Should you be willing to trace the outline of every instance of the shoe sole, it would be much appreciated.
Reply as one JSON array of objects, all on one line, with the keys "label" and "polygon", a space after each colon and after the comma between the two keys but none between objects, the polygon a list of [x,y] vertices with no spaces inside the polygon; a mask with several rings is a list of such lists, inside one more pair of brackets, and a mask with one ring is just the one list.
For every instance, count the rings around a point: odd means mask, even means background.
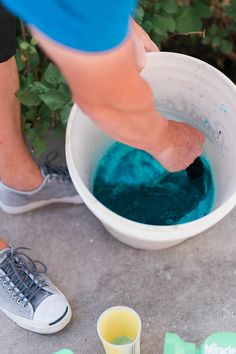
[{"label": "shoe sole", "polygon": [[23,206],[15,207],[10,206],[3,204],[5,203],[0,202],[0,207],[4,212],[8,214],[15,215],[24,213],[43,207],[52,204],[68,203],[73,204],[83,204],[83,200],[78,196],[74,196],[76,197],[68,197],[57,199],[43,200],[27,204]]},{"label": "shoe sole", "polygon": [[36,325],[32,326],[33,321],[25,319],[23,320],[19,317],[12,314],[5,310],[0,307],[0,308],[4,314],[16,324],[20,327],[29,331],[34,332],[40,334],[51,334],[56,333],[60,331],[67,326],[70,321],[72,316],[72,312],[70,306],[68,306],[68,310],[65,316],[58,322],[56,324],[45,327],[41,327]]}]

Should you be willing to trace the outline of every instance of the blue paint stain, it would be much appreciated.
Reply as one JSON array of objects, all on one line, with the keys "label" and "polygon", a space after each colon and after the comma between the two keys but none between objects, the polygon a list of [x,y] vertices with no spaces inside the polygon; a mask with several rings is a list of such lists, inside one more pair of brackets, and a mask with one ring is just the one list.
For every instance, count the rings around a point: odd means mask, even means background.
[{"label": "blue paint stain", "polygon": [[186,171],[182,171],[175,173],[170,173],[161,166],[152,156],[145,152],[119,143],[114,143],[102,157],[96,170],[92,187],[93,193],[98,200],[107,207],[116,213],[128,219],[145,224],[156,225],[171,225],[185,223],[197,219],[206,215],[211,211],[214,199],[214,185],[210,167],[206,159],[202,158],[204,166],[204,174],[195,180],[191,181],[187,175]]},{"label": "blue paint stain", "polygon": [[228,112],[228,108],[223,104],[221,104],[220,108],[222,112],[227,113]]},{"label": "blue paint stain", "polygon": [[205,118],[203,121],[203,126],[206,128],[210,127],[209,126],[209,122],[208,118]]}]

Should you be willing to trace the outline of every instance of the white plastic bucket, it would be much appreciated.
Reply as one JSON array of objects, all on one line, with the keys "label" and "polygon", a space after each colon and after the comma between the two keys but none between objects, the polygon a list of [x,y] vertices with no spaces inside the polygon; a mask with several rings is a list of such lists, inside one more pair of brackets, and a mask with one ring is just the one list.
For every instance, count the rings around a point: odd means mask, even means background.
[{"label": "white plastic bucket", "polygon": [[204,153],[209,160],[213,169],[216,191],[214,206],[212,212],[203,218],[184,224],[172,226],[151,226],[131,221],[116,214],[101,204],[91,193],[91,181],[99,159],[103,153],[114,141],[107,136],[75,105],[71,112],[67,128],[66,141],[66,152],[68,167],[74,184],[87,206],[98,218],[110,233],[122,242],[136,248],[151,250],[163,249],[177,244],[188,238],[198,234],[212,226],[224,217],[236,205],[236,87],[230,80],[219,71],[206,63],[188,56],[179,54],[162,52],[149,54],[147,60],[147,64],[142,74],[152,88],[158,110],[171,118],[175,118],[190,123],[205,133],[206,139]]}]

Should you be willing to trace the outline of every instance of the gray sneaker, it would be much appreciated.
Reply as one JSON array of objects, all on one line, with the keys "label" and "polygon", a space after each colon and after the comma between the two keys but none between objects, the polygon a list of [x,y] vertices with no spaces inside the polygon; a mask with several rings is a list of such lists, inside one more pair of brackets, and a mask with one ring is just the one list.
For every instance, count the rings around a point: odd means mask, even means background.
[{"label": "gray sneaker", "polygon": [[51,163],[56,157],[55,153],[51,159],[49,157],[53,154],[49,154],[44,166],[41,169],[44,180],[38,188],[32,191],[27,192],[16,190],[7,186],[0,182],[0,206],[3,211],[10,214],[17,214],[24,213],[49,204],[56,203],[68,203],[79,204],[83,203],[74,186],[70,178],[69,173],[67,168],[53,165]]},{"label": "gray sneaker", "polygon": [[[44,334],[48,334],[57,332],[64,328],[69,322],[71,318],[71,309],[69,304],[65,297],[53,284],[46,275],[46,266],[39,261],[34,261],[27,255],[23,251],[28,248],[19,248],[15,249],[10,246],[0,250],[0,308],[7,317],[14,321],[17,325],[30,331]],[[39,266],[43,269],[38,271]]]}]

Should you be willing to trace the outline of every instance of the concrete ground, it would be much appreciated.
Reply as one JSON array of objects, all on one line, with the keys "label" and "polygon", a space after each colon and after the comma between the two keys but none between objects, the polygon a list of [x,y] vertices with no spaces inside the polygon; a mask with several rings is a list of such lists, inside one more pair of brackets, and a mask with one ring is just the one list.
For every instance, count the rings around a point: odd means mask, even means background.
[{"label": "concrete ground", "polygon": [[70,348],[76,354],[104,354],[96,333],[96,321],[100,314],[111,306],[123,304],[134,308],[140,315],[143,323],[142,338],[142,354],[161,354],[163,349],[163,340],[165,332],[170,331],[176,332],[186,340],[200,343],[209,335],[217,331],[236,331],[236,210],[210,230],[173,248],[155,252],[135,250],[126,246],[115,240],[85,206],[60,205],[48,207],[19,216],[10,216],[0,212],[0,233],[16,246],[26,246],[32,248],[32,256],[36,259],[40,259],[47,264],[50,276],[66,295],[73,309],[73,319],[67,328],[60,333],[48,336],[31,333],[19,328],[0,312],[0,354],[51,354],[64,347]]}]

